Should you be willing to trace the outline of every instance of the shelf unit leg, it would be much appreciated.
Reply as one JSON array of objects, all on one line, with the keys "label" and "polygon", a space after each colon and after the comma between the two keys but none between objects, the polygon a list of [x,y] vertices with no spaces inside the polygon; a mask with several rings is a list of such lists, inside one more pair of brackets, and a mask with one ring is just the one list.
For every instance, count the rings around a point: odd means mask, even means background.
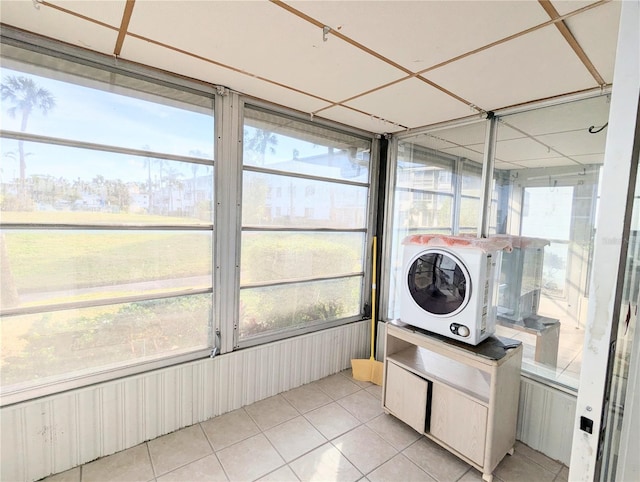
[{"label": "shelf unit leg", "polygon": [[493,475],[492,473],[488,474],[483,473],[482,475],[482,479],[487,482],[493,482]]},{"label": "shelf unit leg", "polygon": [[511,447],[507,453],[508,455],[512,456],[514,453],[514,447]]}]

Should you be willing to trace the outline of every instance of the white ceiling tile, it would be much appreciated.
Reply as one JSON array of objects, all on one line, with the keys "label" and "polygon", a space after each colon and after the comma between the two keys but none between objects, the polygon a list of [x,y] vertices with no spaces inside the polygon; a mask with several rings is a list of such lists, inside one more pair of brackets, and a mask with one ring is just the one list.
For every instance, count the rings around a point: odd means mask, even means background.
[{"label": "white ceiling tile", "polygon": [[205,81],[212,84],[226,86],[244,94],[309,113],[327,106],[326,102],[255,78],[184,54],[179,53],[145,41],[129,37],[123,45],[122,58],[136,62],[143,63],[164,70],[176,72],[183,76]]},{"label": "white ceiling tile", "polygon": [[519,162],[525,160],[547,158],[557,157],[559,155],[533,139],[527,138],[514,139],[502,141],[498,141],[496,145],[496,157],[504,162]]},{"label": "white ceiling tile", "polygon": [[[64,9],[107,24],[114,27],[119,28],[125,11],[126,4],[126,0],[93,0],[89,1],[85,0],[46,0],[53,5],[56,5]],[[46,7],[44,4],[41,8]]]},{"label": "white ceiling tile", "polygon": [[570,47],[554,26],[549,26],[449,64],[425,74],[427,78],[486,110],[492,110],[537,99],[545,98],[595,87],[595,81]]},{"label": "white ceiling tile", "polygon": [[414,78],[406,80],[347,102],[347,105],[363,111],[377,115],[393,123],[401,124],[409,128],[424,126],[446,120],[469,116],[474,113],[468,106],[456,100],[422,81]]},{"label": "white ceiling tile", "polygon": [[462,146],[452,148],[448,148],[441,150],[444,152],[455,156],[464,158],[469,159],[478,163],[482,164],[484,160],[484,144],[480,145]]},{"label": "white ceiling tile", "polygon": [[495,169],[504,170],[520,169],[522,166],[515,164],[501,161],[496,159],[494,165]]},{"label": "white ceiling tile", "polygon": [[513,139],[517,139],[525,137],[527,135],[513,128],[508,124],[510,117],[506,116],[507,117],[497,119],[499,122],[496,136],[498,141],[503,141]]},{"label": "white ceiling tile", "polygon": [[572,166],[576,166],[577,164],[566,158],[562,157],[555,157],[551,158],[544,158],[538,159],[524,160],[518,161],[518,164],[526,168],[544,168],[549,167]]},{"label": "white ceiling tile", "polygon": [[567,26],[597,70],[607,83],[613,83],[615,56],[611,54],[616,51],[621,5],[621,1],[612,1],[565,20]]},{"label": "white ceiling tile", "polygon": [[400,132],[405,129],[397,125],[392,124],[374,116],[368,115],[340,106],[335,106],[322,111],[316,116],[338,122],[346,125],[356,127],[371,132],[380,134]]},{"label": "white ceiling tile", "polygon": [[485,141],[487,124],[486,120],[482,120],[482,121],[435,131],[430,131],[431,133],[449,141],[454,144],[461,145],[468,145],[477,144],[483,145]]},{"label": "white ceiling tile", "polygon": [[401,142],[424,147],[440,151],[441,150],[455,147],[455,146],[437,135],[437,131],[434,135],[430,132],[424,132],[404,137],[402,137]]},{"label": "white ceiling tile", "polygon": [[590,154],[597,154],[604,155],[606,136],[606,130],[595,134],[589,133],[587,129],[584,130],[558,133],[541,136],[537,137],[537,139],[561,153],[571,157]]},{"label": "white ceiling tile", "polygon": [[416,72],[544,22],[550,19],[537,2],[475,1],[364,1],[293,1],[288,4],[330,27],[412,71]]},{"label": "white ceiling tile", "polygon": [[[601,126],[607,122],[609,114],[610,100],[609,95],[602,95],[596,97],[560,104],[502,117],[499,132],[499,138],[505,138],[514,132],[507,127],[512,126],[531,135],[541,135],[567,131],[576,131],[587,129],[592,126]],[[503,126],[505,135],[503,137]]]},{"label": "white ceiling tile", "polygon": [[199,1],[182,1],[178,2],[137,2],[129,26],[130,32],[219,62],[267,79],[334,101],[339,101],[403,76],[401,71],[337,38],[331,36],[324,43],[322,29],[267,1],[240,2],[234,1],[203,2]]},{"label": "white ceiling tile", "polygon": [[560,16],[565,15],[585,7],[592,4],[597,3],[597,1],[591,0],[551,0],[552,5],[553,5]]},{"label": "white ceiling tile", "polygon": [[444,152],[453,156],[466,158],[481,163],[483,162],[483,157],[486,125],[486,121],[483,121],[440,129],[435,129],[402,138],[404,141]]},{"label": "white ceiling tile", "polygon": [[[59,11],[40,3],[36,8],[32,0],[20,0],[18,1],[2,1],[1,11],[3,23],[28,31],[35,32],[44,36],[79,46],[105,54],[112,55],[115,47],[118,34],[117,28],[109,28]],[[104,5],[105,9],[112,13],[122,8],[124,1],[110,2],[95,2]],[[88,3],[89,2],[69,2],[68,9],[76,8],[80,3]],[[66,8],[68,2],[64,2]],[[119,27],[119,23],[115,27]]]},{"label": "white ceiling tile", "polygon": [[602,164],[604,163],[604,153],[599,153],[597,154],[575,155],[571,158],[583,165]]}]

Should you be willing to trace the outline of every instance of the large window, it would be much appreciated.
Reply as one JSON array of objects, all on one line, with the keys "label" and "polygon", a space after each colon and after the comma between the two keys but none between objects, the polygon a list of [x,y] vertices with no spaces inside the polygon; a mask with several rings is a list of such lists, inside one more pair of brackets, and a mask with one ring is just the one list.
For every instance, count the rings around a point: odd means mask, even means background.
[{"label": "large window", "polygon": [[[496,148],[494,206],[491,223],[499,233],[536,238],[536,247],[522,248],[503,258],[503,274],[501,294],[511,302],[497,308],[511,315],[498,321],[498,334],[520,339],[525,344],[523,370],[530,374],[574,390],[578,388],[588,304],[599,178],[604,159],[606,129],[599,129],[608,121],[609,101],[606,95],[539,108],[499,118]],[[634,285],[627,285],[628,292],[635,290]],[[625,301],[634,302],[633,295]],[[527,315],[514,316],[523,312]]]},{"label": "large window", "polygon": [[213,161],[214,139],[213,96],[128,75],[2,45],[2,101],[0,221],[1,276],[1,384],[3,397],[105,372],[130,370],[163,360],[187,359],[212,347],[213,237]]},{"label": "large window", "polygon": [[482,170],[486,122],[477,123],[404,136],[398,140],[396,161],[393,169],[395,173],[393,199],[393,217],[388,221],[392,229],[385,234],[390,235],[389,276],[389,292],[387,306],[387,319],[396,319],[399,315],[403,247],[402,242],[405,237],[412,234],[477,234],[481,210]]},{"label": "large window", "polygon": [[339,320],[360,319],[363,313],[365,263],[367,259],[367,238],[371,139],[359,137],[253,108],[245,110],[242,195],[241,271],[239,318],[239,342],[249,343],[256,340],[328,325]]}]

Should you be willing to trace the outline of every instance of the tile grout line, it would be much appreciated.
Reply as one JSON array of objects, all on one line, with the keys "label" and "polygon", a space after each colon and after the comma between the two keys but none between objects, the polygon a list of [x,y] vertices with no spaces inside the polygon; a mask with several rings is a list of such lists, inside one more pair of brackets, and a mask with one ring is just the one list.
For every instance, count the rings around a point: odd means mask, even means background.
[{"label": "tile grout line", "polygon": [[[202,422],[198,422],[198,426],[199,425],[201,430],[211,449],[213,454],[218,462],[227,480],[230,480],[229,474],[227,472],[217,454],[215,449],[206,432],[202,426]],[[197,460],[201,460],[206,457],[207,457],[212,454],[209,454]]]}]

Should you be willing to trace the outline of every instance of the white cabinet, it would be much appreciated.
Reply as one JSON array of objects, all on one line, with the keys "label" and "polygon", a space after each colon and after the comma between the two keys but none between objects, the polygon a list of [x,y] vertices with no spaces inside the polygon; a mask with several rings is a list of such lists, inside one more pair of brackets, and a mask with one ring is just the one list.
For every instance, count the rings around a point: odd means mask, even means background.
[{"label": "white cabinet", "polygon": [[507,453],[512,453],[516,431],[522,349],[521,342],[493,337],[475,347],[437,336],[432,336],[415,327],[386,323],[385,368],[383,388],[383,406],[385,410],[481,471],[485,480],[491,481],[493,470]]}]

